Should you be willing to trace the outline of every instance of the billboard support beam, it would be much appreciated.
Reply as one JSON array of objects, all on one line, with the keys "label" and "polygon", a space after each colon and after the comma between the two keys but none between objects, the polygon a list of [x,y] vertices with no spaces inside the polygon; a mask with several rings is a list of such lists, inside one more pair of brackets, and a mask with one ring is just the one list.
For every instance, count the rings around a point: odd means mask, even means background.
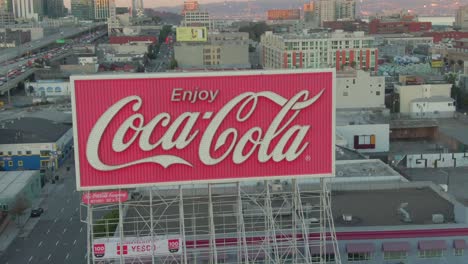
[{"label": "billboard support beam", "polygon": [[237,182],[237,214],[238,218],[237,222],[238,230],[238,262],[241,262],[242,258],[243,256],[245,260],[241,263],[249,264],[249,261],[247,245],[245,230],[245,225],[244,221],[243,212],[242,200],[240,182]]},{"label": "billboard support beam", "polygon": [[218,262],[216,246],[216,242],[215,227],[213,213],[212,189],[212,184],[208,184],[208,207],[209,215],[210,245],[210,259],[213,260],[211,263],[217,264]]},{"label": "billboard support beam", "polygon": [[[124,262],[124,258],[123,251],[124,253],[123,246],[123,239],[124,241],[123,234],[123,217],[122,202],[119,200],[118,206],[119,210],[119,227],[120,245],[121,248],[120,253],[120,263],[126,263]],[[120,189],[119,190],[120,192]]]},{"label": "billboard support beam", "polygon": [[[87,215],[87,247],[88,251],[87,258],[87,264],[91,264],[92,254],[93,256],[92,245],[93,244],[92,241],[93,241],[92,234],[91,229],[92,231],[92,224],[91,226],[92,220],[92,205],[89,204],[87,207],[88,208],[87,213],[88,217]],[[89,196],[89,191],[88,194]]]},{"label": "billboard support beam", "polygon": [[[268,241],[273,240],[275,263],[280,263],[280,261],[278,251],[278,247],[276,237],[276,233],[275,220],[273,216],[271,201],[270,190],[270,185],[268,181],[265,181],[266,193],[265,203],[267,220],[266,222],[268,230]],[[271,246],[269,245],[267,250],[271,251]]]},{"label": "billboard support beam", "polygon": [[183,253],[182,260],[182,264],[187,264],[187,257],[186,246],[185,227],[184,207],[183,196],[183,190],[182,185],[179,185],[179,215],[180,227],[180,231],[182,238],[181,245]]},{"label": "billboard support beam", "polygon": [[295,210],[294,215],[297,215],[298,212],[301,226],[302,233],[302,237],[304,244],[305,259],[307,264],[311,263],[311,259],[309,245],[309,230],[305,220],[304,213],[304,208],[302,204],[301,194],[300,193],[300,189],[296,179],[293,179],[294,196]]},{"label": "billboard support beam", "polygon": [[[150,194],[149,192],[150,202],[150,229],[151,241],[153,245],[154,243],[154,222],[153,217],[154,219],[153,210],[153,188],[150,188]],[[152,245],[151,250],[151,263],[154,264],[154,248]]]}]

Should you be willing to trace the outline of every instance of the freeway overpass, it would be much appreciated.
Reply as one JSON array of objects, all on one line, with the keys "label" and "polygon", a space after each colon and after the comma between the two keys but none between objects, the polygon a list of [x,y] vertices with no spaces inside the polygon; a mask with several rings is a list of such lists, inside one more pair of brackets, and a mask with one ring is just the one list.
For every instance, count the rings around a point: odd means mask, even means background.
[{"label": "freeway overpass", "polygon": [[[15,77],[14,79],[10,79],[0,87],[0,95],[3,95],[17,86],[19,82],[23,81],[29,77],[31,75],[35,73],[36,69],[37,68],[30,68],[20,75]],[[53,61],[62,59],[73,54],[74,53],[70,51],[62,54],[58,56],[51,58],[50,61]]]},{"label": "freeway overpass", "polygon": [[31,42],[26,43],[17,47],[0,50],[0,63],[10,60],[17,57],[21,56],[26,53],[32,51],[42,48],[54,43],[57,39],[66,38],[70,38],[88,31],[101,27],[105,25],[105,23],[97,23],[88,26],[84,26],[71,28],[66,28],[62,29],[63,34],[60,32],[52,35],[46,36],[42,39]]}]

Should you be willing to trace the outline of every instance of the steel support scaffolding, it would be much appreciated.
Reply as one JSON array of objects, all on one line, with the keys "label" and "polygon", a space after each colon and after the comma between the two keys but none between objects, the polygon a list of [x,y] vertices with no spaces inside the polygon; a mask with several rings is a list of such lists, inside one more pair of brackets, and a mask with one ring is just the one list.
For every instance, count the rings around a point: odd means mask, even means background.
[{"label": "steel support scaffolding", "polygon": [[[341,263],[331,208],[331,193],[326,179],[321,179],[320,184],[303,182],[294,179],[281,181],[241,182],[232,183],[148,188],[135,190],[129,195],[131,199],[122,203],[87,206],[87,216],[82,221],[87,223],[88,249],[88,264],[97,263],[103,260],[115,263],[136,263],[152,264],[172,263],[195,264],[240,263],[251,264],[261,261],[268,264],[291,263]],[[148,239],[160,247],[165,247],[161,242],[179,238],[179,248],[169,253],[162,253],[153,247],[147,254],[125,253],[121,250],[114,257],[98,258],[93,253],[93,243],[97,237],[119,241],[120,245],[127,239]],[[104,221],[100,218],[118,210],[118,218]],[[331,243],[333,247],[333,252],[326,252]],[[112,231],[112,223],[116,223],[116,228]]]}]

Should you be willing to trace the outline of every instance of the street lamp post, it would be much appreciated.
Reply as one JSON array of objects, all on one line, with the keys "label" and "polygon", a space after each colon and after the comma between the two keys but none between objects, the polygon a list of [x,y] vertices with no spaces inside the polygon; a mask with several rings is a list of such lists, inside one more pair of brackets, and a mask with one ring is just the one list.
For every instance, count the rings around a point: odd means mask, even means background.
[{"label": "street lamp post", "polygon": [[447,190],[448,192],[450,181],[450,177],[449,172],[446,171],[441,169],[440,171],[446,176],[446,180]]}]

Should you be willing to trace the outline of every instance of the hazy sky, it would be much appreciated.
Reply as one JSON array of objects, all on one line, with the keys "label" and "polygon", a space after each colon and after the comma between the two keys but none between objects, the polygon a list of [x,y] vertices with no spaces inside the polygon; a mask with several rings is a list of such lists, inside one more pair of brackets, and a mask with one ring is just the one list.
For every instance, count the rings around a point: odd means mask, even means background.
[{"label": "hazy sky", "polygon": [[[170,6],[175,6],[183,4],[184,0],[144,0],[144,6],[147,7]],[[131,6],[131,0],[116,0],[117,7],[118,6]],[[215,2],[223,2],[223,0],[199,0],[197,1],[201,4]],[[66,7],[70,7],[70,1],[72,0],[64,0],[65,5]],[[232,1],[248,1],[246,0],[229,0]]]}]

